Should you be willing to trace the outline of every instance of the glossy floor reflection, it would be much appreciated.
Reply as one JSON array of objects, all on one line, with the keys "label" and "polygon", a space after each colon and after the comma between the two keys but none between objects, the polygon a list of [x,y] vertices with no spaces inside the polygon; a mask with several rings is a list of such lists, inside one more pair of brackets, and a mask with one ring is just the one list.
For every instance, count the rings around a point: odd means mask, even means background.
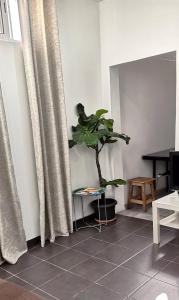
[{"label": "glossy floor reflection", "polygon": [[152,244],[152,225],[151,221],[118,215],[117,222],[112,225],[103,227],[102,233],[98,233],[95,229],[87,229],[76,232],[69,237],[59,237],[54,244],[48,244],[44,249],[37,245],[30,249],[28,253],[21,258],[16,265],[3,264],[0,268],[0,276],[1,282],[0,295],[0,299],[5,300],[34,300],[38,299],[79,300],[122,300],[126,299],[137,300],[179,300],[179,231],[168,229],[162,226],[161,233],[161,245],[157,246]]}]

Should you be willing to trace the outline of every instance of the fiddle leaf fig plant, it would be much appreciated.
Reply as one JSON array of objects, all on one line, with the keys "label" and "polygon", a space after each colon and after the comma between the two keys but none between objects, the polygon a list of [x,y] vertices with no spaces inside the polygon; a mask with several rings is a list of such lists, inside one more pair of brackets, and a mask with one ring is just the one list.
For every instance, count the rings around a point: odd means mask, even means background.
[{"label": "fiddle leaf fig plant", "polygon": [[119,139],[124,141],[128,145],[131,138],[125,134],[118,133],[113,131],[113,126],[114,120],[105,118],[104,115],[109,112],[105,109],[98,109],[95,113],[88,116],[86,115],[84,107],[80,102],[76,107],[77,111],[78,119],[78,123],[76,126],[72,126],[72,139],[68,141],[70,149],[76,145],[84,145],[89,148],[93,149],[95,153],[96,163],[98,174],[100,187],[113,186],[117,187],[120,185],[126,184],[126,181],[120,178],[108,181],[103,178],[100,165],[99,158],[100,153],[105,145],[114,143],[118,141]]}]

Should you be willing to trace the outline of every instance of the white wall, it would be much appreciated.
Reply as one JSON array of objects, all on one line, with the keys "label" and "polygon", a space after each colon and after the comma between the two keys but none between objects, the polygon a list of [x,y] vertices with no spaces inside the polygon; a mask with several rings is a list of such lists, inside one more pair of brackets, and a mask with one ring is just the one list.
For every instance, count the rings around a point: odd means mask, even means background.
[{"label": "white wall", "polygon": [[[131,138],[131,141],[129,145],[122,153],[124,172],[124,177],[128,179],[140,176],[152,177],[152,162],[142,160],[142,155],[158,151],[175,147],[175,126],[176,104],[176,65],[175,61],[165,60],[166,55],[160,55],[152,58],[144,59],[120,65],[119,68],[119,84],[121,112],[121,127],[123,132],[127,132]],[[165,172],[165,163],[161,164],[158,163],[158,172]],[[158,187],[165,187],[165,181],[162,177],[158,183]]]},{"label": "white wall", "polygon": [[[101,41],[101,63],[102,85],[102,104],[110,108],[113,116],[117,118],[116,112],[118,109],[116,106],[116,100],[111,93],[110,86],[110,81],[114,77],[115,69],[109,68],[112,66],[131,61],[164,53],[166,52],[177,51],[177,59],[178,61],[179,38],[178,32],[179,24],[179,1],[173,0],[140,0],[136,1],[130,0],[104,0],[100,2],[100,19]],[[111,168],[107,171],[123,177],[122,162],[119,158],[118,160],[120,168],[117,170],[115,164],[111,164]],[[179,148],[179,114],[176,115],[176,148]],[[124,194],[122,189],[117,195],[117,199],[120,199],[120,203],[124,203]],[[120,155],[120,151],[114,153],[113,161],[115,162]],[[176,98],[177,104],[176,111],[179,111],[179,104],[178,91]],[[177,92],[179,85],[179,79],[177,79]],[[178,74],[179,67],[177,63],[177,72]],[[120,131],[120,122],[117,127]]]},{"label": "white wall", "polygon": [[[98,103],[101,98],[101,87],[100,64],[100,39],[99,16],[99,9],[97,1],[91,0],[56,0],[59,23],[59,29],[61,46],[62,62],[65,90],[65,95],[67,115],[67,121],[69,136],[71,135],[71,126],[77,124],[77,119],[75,109],[76,104],[80,102],[84,104],[88,114],[92,113],[99,108]],[[70,150],[71,166],[71,171],[72,185],[73,189],[84,186],[92,186],[97,185],[97,173],[95,163],[95,158],[93,150],[88,150],[79,146]],[[87,209],[86,214],[90,213],[90,209]]]},{"label": "white wall", "polygon": [[23,220],[26,235],[26,239],[29,240],[39,235],[39,209],[37,193],[36,178],[31,129],[28,102],[26,91],[25,76],[24,72],[22,55],[21,51],[20,44],[15,42],[8,42],[0,41],[0,80],[2,88],[4,105],[5,109],[10,140],[11,148],[15,171],[17,186],[22,210]]},{"label": "white wall", "polygon": [[[75,106],[78,102],[84,103],[89,114],[99,107],[108,107],[116,121],[116,129],[120,129],[120,122],[118,118],[120,111],[120,107],[115,107],[115,99],[119,97],[116,87],[119,83],[115,73],[119,72],[114,68],[109,70],[110,66],[167,52],[179,49],[179,38],[178,34],[179,22],[179,2],[175,0],[104,0],[100,2],[100,25],[99,20],[98,0],[56,0],[58,14],[65,88],[68,128],[70,137],[70,126],[76,123]],[[39,234],[38,205],[31,133],[21,53],[18,44],[0,42],[0,74],[3,88],[5,107],[7,115],[10,138],[19,194],[23,213],[23,218],[27,239],[33,238]],[[85,149],[71,149],[71,165],[72,183],[73,189],[82,185],[94,185],[97,181],[97,174],[95,166],[94,155]],[[115,177],[123,177],[123,173],[120,147],[127,147],[122,143],[115,147],[111,146],[109,152],[113,153],[111,167],[108,168],[110,159],[107,153],[104,168],[104,177],[110,178]],[[117,200],[120,200],[121,210],[124,202],[123,188],[116,189]],[[179,117],[177,114],[176,125],[176,147],[179,147]],[[115,88],[110,92],[110,81]],[[177,92],[177,108],[179,112],[179,101]],[[102,96],[101,93],[101,82],[102,84]]]}]

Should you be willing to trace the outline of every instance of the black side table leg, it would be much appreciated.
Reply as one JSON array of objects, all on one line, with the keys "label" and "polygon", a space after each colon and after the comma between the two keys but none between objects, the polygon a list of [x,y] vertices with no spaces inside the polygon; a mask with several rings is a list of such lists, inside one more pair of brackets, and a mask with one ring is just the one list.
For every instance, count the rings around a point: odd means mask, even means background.
[{"label": "black side table leg", "polygon": [[101,232],[101,227],[102,227],[101,223],[101,219],[100,206],[100,199],[98,195],[98,208],[99,222],[99,232]]},{"label": "black side table leg", "polygon": [[169,192],[169,163],[170,162],[166,161],[166,175],[167,173],[166,178],[166,184],[167,192]]},{"label": "black side table leg", "polygon": [[[153,178],[156,178],[156,161],[154,158],[153,163]],[[154,182],[154,187],[156,191],[156,182]]]}]

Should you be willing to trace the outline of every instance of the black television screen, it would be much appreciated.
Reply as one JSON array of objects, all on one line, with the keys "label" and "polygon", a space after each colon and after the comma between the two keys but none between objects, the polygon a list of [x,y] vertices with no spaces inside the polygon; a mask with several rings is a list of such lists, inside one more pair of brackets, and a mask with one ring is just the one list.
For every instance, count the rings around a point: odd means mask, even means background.
[{"label": "black television screen", "polygon": [[170,186],[171,190],[179,190],[179,151],[172,151],[174,152],[170,152]]}]

